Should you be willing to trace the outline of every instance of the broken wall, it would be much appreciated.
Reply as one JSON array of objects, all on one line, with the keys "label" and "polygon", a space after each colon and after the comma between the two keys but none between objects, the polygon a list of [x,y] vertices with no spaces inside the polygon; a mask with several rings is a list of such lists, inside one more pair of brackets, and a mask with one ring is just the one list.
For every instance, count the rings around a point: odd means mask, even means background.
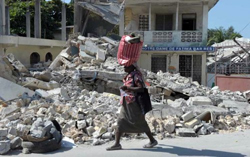
[{"label": "broken wall", "polygon": [[8,47],[6,51],[6,54],[8,54],[12,53],[15,57],[18,60],[22,63],[27,67],[30,67],[30,58],[31,54],[35,52],[39,54],[40,56],[40,60],[41,62],[45,62],[45,58],[46,54],[50,52],[52,55],[54,60],[59,53],[60,53],[63,48],[61,47],[57,47],[35,46],[24,45],[20,45],[17,47]]},{"label": "broken wall", "polygon": [[93,34],[98,36],[98,37],[107,35],[107,33],[111,31],[114,27],[116,25],[111,24],[108,22],[102,19],[103,18],[93,13],[90,13],[90,19],[89,17],[88,22],[85,32],[88,32],[83,35],[86,36],[87,36],[88,33],[93,33]]}]

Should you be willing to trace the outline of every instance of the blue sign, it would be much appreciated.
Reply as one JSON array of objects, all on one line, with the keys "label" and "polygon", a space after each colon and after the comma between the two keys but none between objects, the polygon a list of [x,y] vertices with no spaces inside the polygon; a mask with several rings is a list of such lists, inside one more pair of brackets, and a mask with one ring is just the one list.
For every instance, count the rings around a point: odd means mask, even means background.
[{"label": "blue sign", "polygon": [[213,47],[143,47],[142,50],[145,51],[215,51],[215,48]]}]

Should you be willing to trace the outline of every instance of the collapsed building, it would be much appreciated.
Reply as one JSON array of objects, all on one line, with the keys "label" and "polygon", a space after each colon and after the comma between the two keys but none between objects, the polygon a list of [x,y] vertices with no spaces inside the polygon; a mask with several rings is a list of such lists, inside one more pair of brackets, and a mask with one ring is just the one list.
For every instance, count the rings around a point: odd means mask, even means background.
[{"label": "collapsed building", "polygon": [[[59,149],[63,136],[71,138],[78,144],[99,145],[113,140],[117,117],[119,114],[120,103],[119,88],[122,84],[122,79],[126,75],[122,67],[117,63],[116,54],[119,42],[107,37],[97,38],[90,38],[76,35],[67,43],[79,47],[79,54],[72,54],[69,47],[62,51],[50,65],[47,70],[38,72],[29,71],[11,55],[2,58],[1,67],[6,68],[6,73],[1,73],[0,84],[5,89],[1,89],[1,104],[0,131],[1,135],[0,148],[0,154],[6,154],[10,149],[23,148],[23,153],[39,152],[43,152]],[[158,139],[171,138],[178,136],[189,137],[214,133],[220,133],[248,129],[250,124],[250,118],[249,113],[250,105],[247,103],[246,96],[249,92],[240,92],[220,91],[219,87],[209,88],[178,74],[165,73],[161,72],[155,73],[142,69],[145,80],[147,83],[153,106],[153,110],[146,114],[146,118],[153,133]],[[127,134],[122,138],[147,138],[142,134]],[[50,150],[46,149],[45,145],[55,145]]]},{"label": "collapsed building", "polygon": [[[220,43],[215,43],[217,44],[211,45],[217,50],[215,52],[211,52],[208,54],[207,61],[208,82],[208,86],[212,87],[212,83],[217,81],[216,77],[220,79],[221,78],[223,77],[228,80],[237,81],[234,77],[242,78],[246,78],[243,82],[247,82],[247,76],[248,77],[250,73],[249,68],[250,40],[245,38],[237,38],[230,40],[226,40]],[[230,88],[228,85],[227,88],[222,85],[221,86],[224,90],[226,89],[243,91],[244,90],[248,90],[248,86],[244,85],[244,87],[240,87],[243,86],[237,82],[238,86],[238,88]]]},{"label": "collapsed building", "polygon": [[[59,149],[63,136],[71,138],[78,144],[99,145],[113,140],[116,126],[116,120],[119,114],[120,103],[119,88],[122,84],[122,79],[126,74],[118,63],[116,58],[119,41],[106,37],[95,38],[82,36],[77,32],[84,32],[84,24],[78,19],[74,21],[81,24],[75,26],[76,33],[67,42],[68,46],[42,71],[30,71],[13,55],[0,56],[0,83],[1,87],[0,94],[1,103],[0,114],[0,154],[6,154],[12,149],[23,148],[23,153],[39,153]],[[174,65],[173,71],[167,72],[166,63],[164,68],[155,65],[154,72],[148,68],[142,69],[148,88],[153,106],[153,110],[146,114],[146,118],[153,133],[158,139],[171,138],[177,136],[190,137],[248,129],[250,124],[250,106],[247,102],[248,91],[244,92],[221,91],[217,86],[212,88],[201,85],[203,79],[192,79],[190,69],[182,70],[187,73],[186,77],[179,73],[178,66]],[[167,26],[160,32],[148,30],[143,26],[139,29],[144,29],[142,38],[147,39],[147,35],[154,34],[147,43],[163,44],[167,40],[174,47],[177,39],[182,41],[178,50],[195,50],[195,52],[186,52],[193,56],[200,55],[198,59],[204,58],[207,47],[198,52],[206,39],[207,16],[208,10],[212,8],[216,1],[188,3],[178,3],[164,3],[176,16],[175,31],[163,31],[171,26]],[[100,1],[89,1],[79,2],[75,0],[75,6],[78,11],[79,6],[94,10],[98,14],[106,16],[112,7],[117,9],[112,11],[113,23],[119,22],[115,20],[120,16],[122,9],[121,5],[108,6]],[[185,26],[195,28],[192,24],[199,20],[199,32],[194,30],[186,32],[180,28],[178,21],[181,8],[192,6],[198,5],[197,13],[202,12],[204,16],[203,20],[192,15],[182,19],[181,22],[188,22]],[[146,17],[151,20],[152,13],[157,15],[158,4],[150,3],[148,13],[142,21],[151,28]],[[133,6],[132,1],[127,1],[126,17],[131,17],[126,22],[130,22],[135,9],[140,3]],[[125,134],[123,138],[145,138],[144,134]],[[152,61],[156,62],[163,56],[153,56]],[[152,50],[152,45],[148,48],[144,46],[144,50]],[[72,47],[77,48],[78,52],[74,53]],[[147,10],[147,6],[142,6],[141,10]],[[198,47],[190,49],[190,44]],[[187,59],[189,64],[190,57],[181,56]],[[39,64],[33,66],[41,69]],[[104,8],[99,5],[105,6],[106,10],[100,11]],[[124,31],[122,23],[120,30]],[[164,51],[168,48],[161,47]],[[80,15],[74,18],[82,18]],[[195,33],[192,38],[190,34]],[[110,20],[109,15],[106,20]],[[178,32],[179,28],[182,33]]]}]

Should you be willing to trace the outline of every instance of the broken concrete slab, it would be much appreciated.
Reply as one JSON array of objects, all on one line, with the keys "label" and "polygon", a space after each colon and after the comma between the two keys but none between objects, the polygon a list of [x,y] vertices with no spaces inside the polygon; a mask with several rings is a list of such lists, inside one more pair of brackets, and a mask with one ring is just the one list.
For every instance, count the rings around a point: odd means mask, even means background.
[{"label": "broken concrete slab", "polygon": [[3,118],[4,118],[9,115],[14,113],[20,111],[20,108],[16,107],[18,106],[11,105],[9,106],[4,108],[0,111],[2,119]]},{"label": "broken concrete slab", "polygon": [[96,60],[103,62],[105,61],[106,57],[106,51],[100,49],[100,51],[99,49],[96,55]]},{"label": "broken concrete slab", "polygon": [[28,93],[29,97],[30,96],[34,95],[34,92],[30,90],[19,85],[5,79],[0,77],[0,84],[1,88],[0,93],[0,99],[5,100],[3,101],[7,101],[15,99],[22,95],[24,93]]},{"label": "broken concrete slab", "polygon": [[201,122],[199,119],[195,118],[185,123],[185,126],[189,128],[193,128],[195,125],[199,125]]},{"label": "broken concrete slab", "polygon": [[246,115],[250,114],[250,104],[246,102],[238,102],[230,100],[223,100],[223,102],[218,105],[218,107],[225,108],[229,110],[232,114],[246,114]]},{"label": "broken concrete slab", "polygon": [[190,120],[195,117],[195,116],[192,111],[190,111],[181,116],[181,118],[182,118],[184,122],[186,122]]},{"label": "broken concrete slab", "polygon": [[10,145],[11,149],[15,149],[20,147],[22,142],[22,139],[19,137],[18,137],[14,138],[14,139],[10,141]]},{"label": "broken concrete slab", "polygon": [[0,137],[6,137],[8,134],[8,129],[6,128],[0,128]]},{"label": "broken concrete slab", "polygon": [[14,55],[12,54],[8,54],[6,57],[8,60],[12,65],[13,66],[20,72],[25,73],[29,73],[29,71],[27,69],[20,61],[16,60]]},{"label": "broken concrete slab", "polygon": [[85,52],[81,50],[79,54],[81,59],[85,61],[86,62],[91,62],[91,60],[96,59],[96,58],[90,55],[89,55]]},{"label": "broken concrete slab", "polygon": [[190,97],[189,100],[189,105],[188,103],[189,106],[194,105],[213,105],[213,104],[210,98],[203,96],[197,96],[195,97]]},{"label": "broken concrete slab", "polygon": [[6,140],[4,141],[0,141],[0,154],[2,155],[8,153],[10,149],[10,140]]},{"label": "broken concrete slab", "polygon": [[193,106],[187,107],[185,108],[185,112],[191,111],[197,115],[201,114],[207,111],[213,112],[216,115],[226,115],[230,112],[226,109],[210,105],[199,105],[197,106]]},{"label": "broken concrete slab", "polygon": [[23,78],[23,80],[21,82],[22,85],[31,89],[40,89],[49,90],[57,88],[61,87],[60,86],[60,84],[54,81],[46,82],[30,77],[25,77],[27,78]]},{"label": "broken concrete slab", "polygon": [[176,134],[183,137],[196,137],[197,136],[194,130],[190,128],[180,128],[176,129]]}]

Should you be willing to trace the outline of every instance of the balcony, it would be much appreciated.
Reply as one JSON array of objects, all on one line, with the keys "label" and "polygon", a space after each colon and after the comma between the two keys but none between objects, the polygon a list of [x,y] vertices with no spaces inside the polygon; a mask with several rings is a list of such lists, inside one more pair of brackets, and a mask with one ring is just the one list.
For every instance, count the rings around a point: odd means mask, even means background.
[{"label": "balcony", "polygon": [[[203,41],[204,38],[203,37],[202,31],[132,31],[137,35],[139,34],[144,42],[144,45],[159,46],[178,47],[198,46],[206,46],[206,40]],[[133,32],[131,31],[130,32],[126,32],[123,34],[129,34]]]}]

